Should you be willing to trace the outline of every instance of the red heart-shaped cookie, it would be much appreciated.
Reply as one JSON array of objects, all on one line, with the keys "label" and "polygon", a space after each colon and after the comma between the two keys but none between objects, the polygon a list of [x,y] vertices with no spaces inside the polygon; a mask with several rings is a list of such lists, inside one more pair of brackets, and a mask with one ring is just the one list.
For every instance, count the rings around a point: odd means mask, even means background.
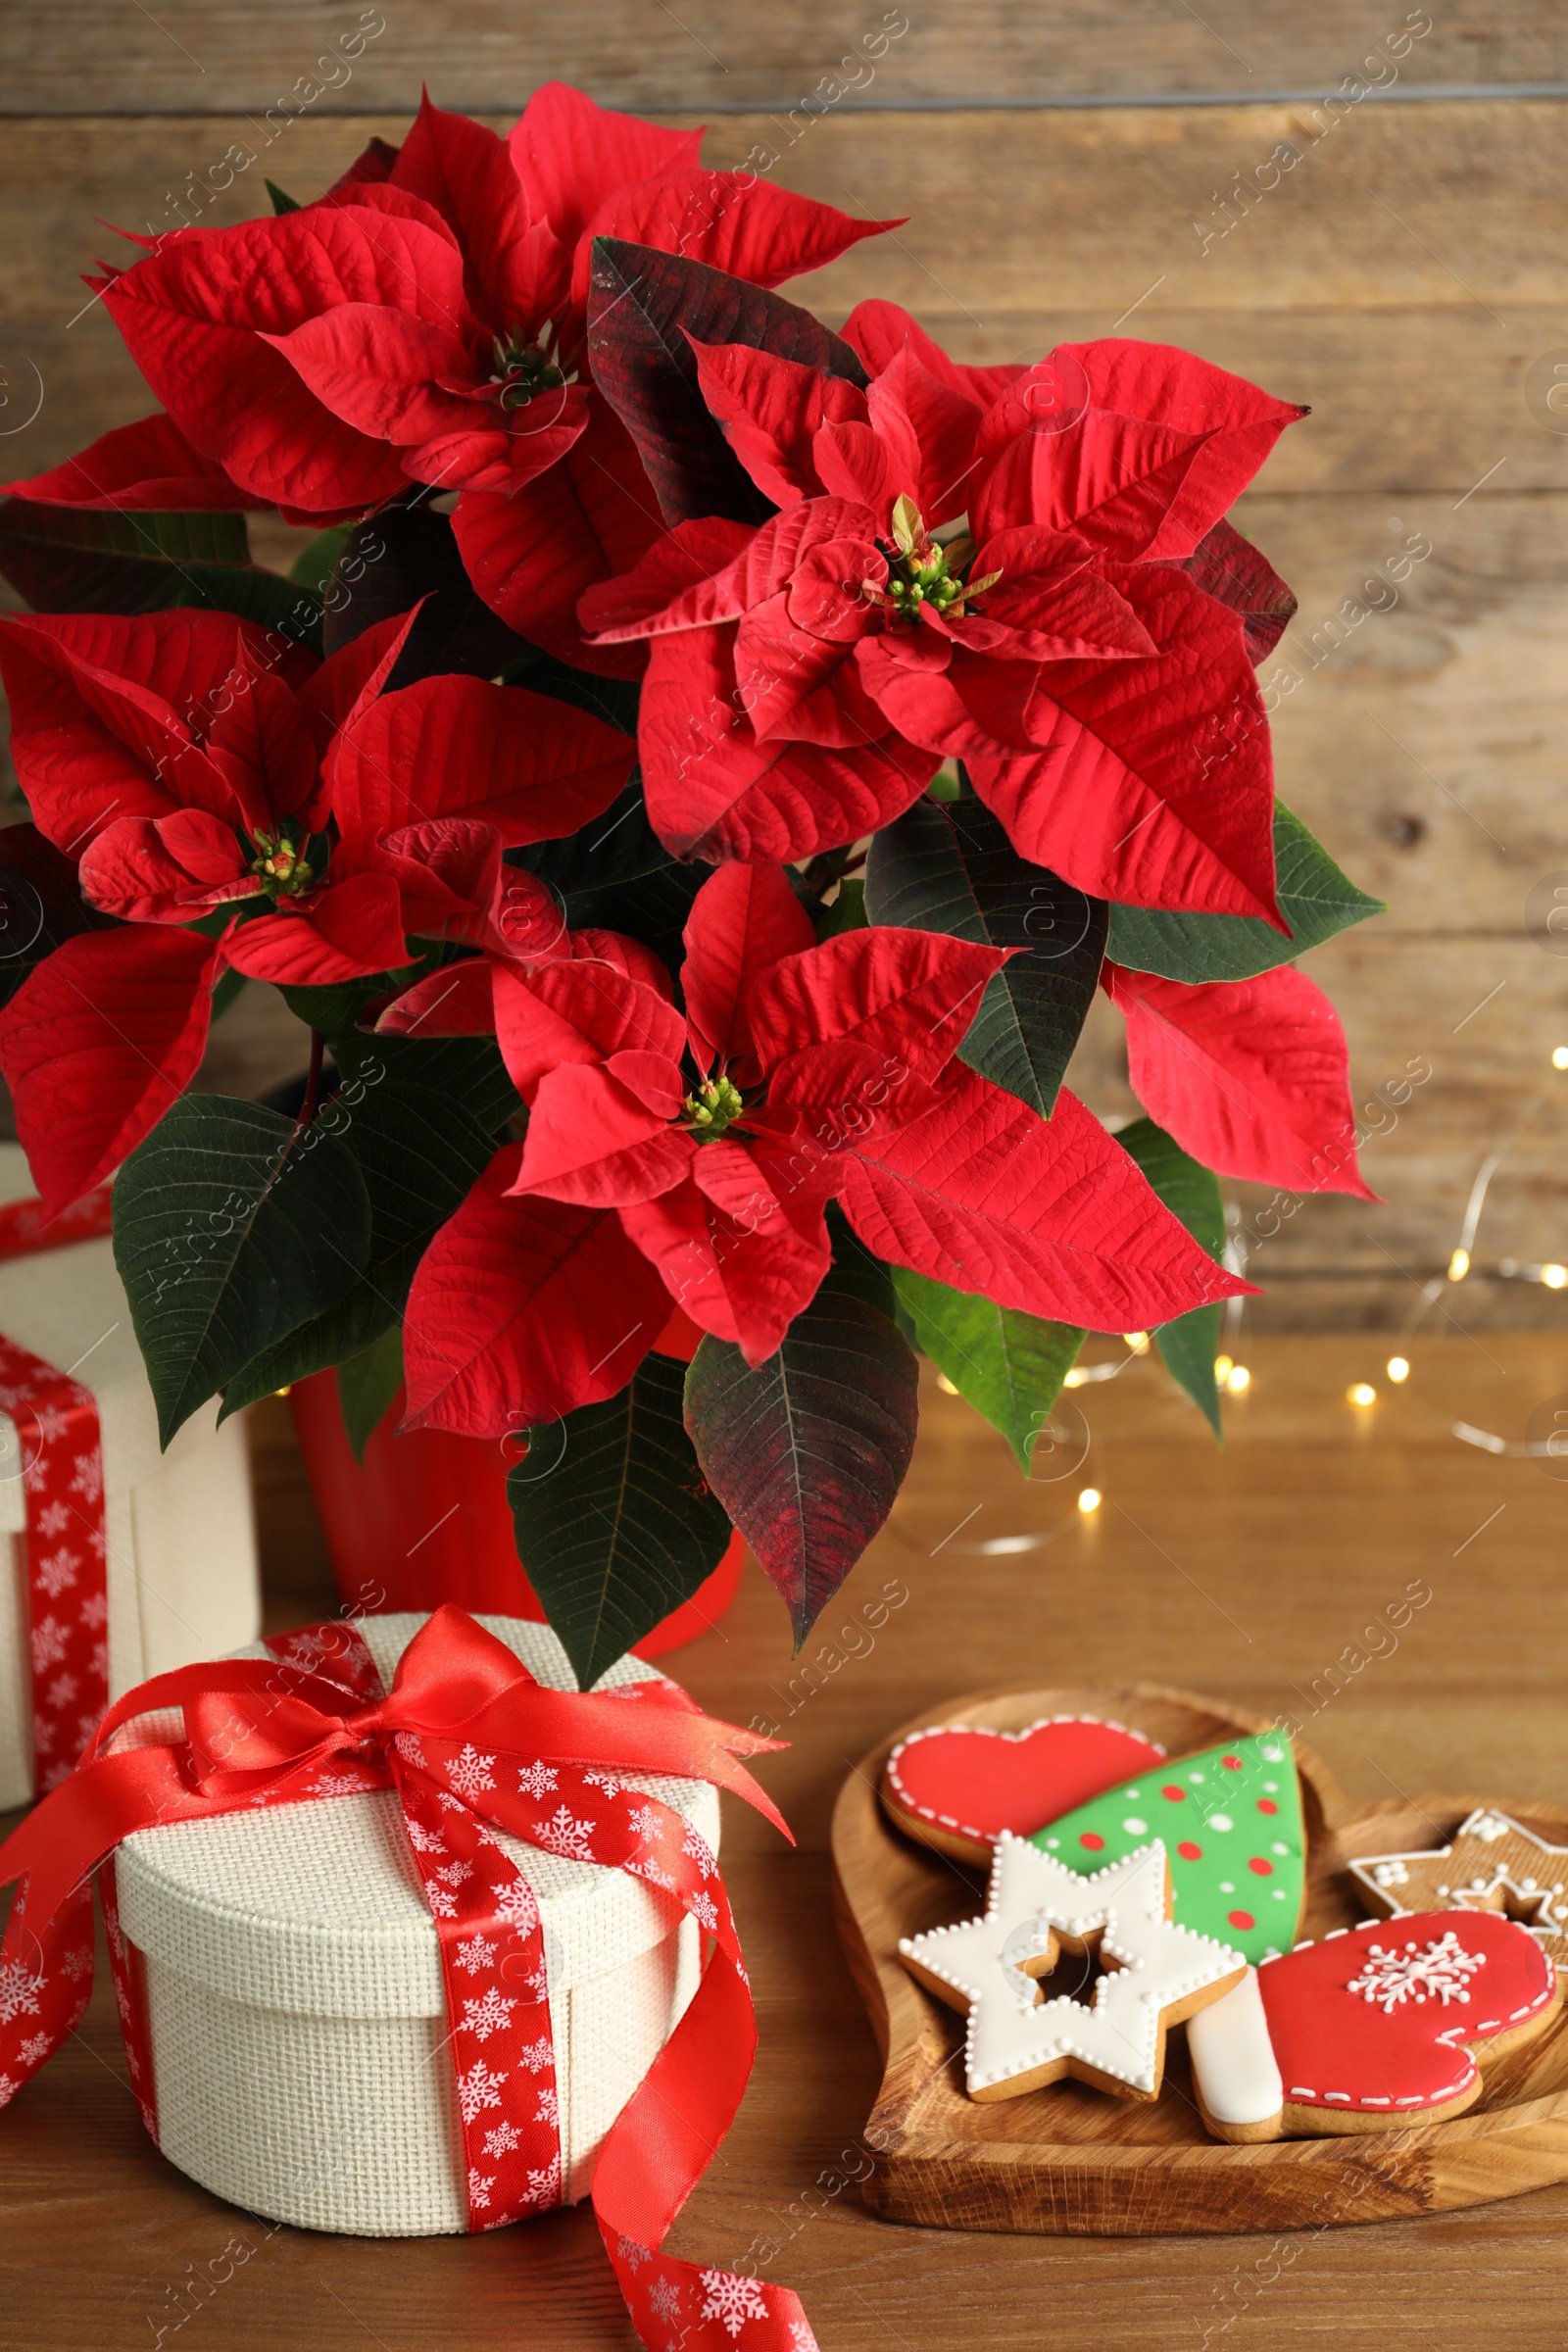
[{"label": "red heart-shaped cookie", "polygon": [[1489,2056],[1542,2030],[1559,2002],[1556,1971],[1534,1936],[1497,1912],[1454,1910],[1369,1922],[1259,1965],[1257,1983],[1284,2089],[1286,2132],[1358,2132],[1437,2120],[1464,2111],[1479,2095],[1481,2081],[1472,2051],[1485,2046]]},{"label": "red heart-shaped cookie", "polygon": [[1004,1830],[1022,1837],[1165,1758],[1166,1749],[1118,1724],[1087,1716],[1056,1716],[1010,1734],[978,1726],[940,1726],[913,1734],[893,1749],[884,1771],[881,1794],[888,1813],[907,1835],[941,1851],[985,1865]]}]

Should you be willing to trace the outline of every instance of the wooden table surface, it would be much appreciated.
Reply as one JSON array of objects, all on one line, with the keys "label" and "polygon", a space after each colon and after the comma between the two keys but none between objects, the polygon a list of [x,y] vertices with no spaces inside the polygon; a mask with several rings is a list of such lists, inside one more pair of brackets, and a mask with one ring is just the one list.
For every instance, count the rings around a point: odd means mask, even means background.
[{"label": "wooden table surface", "polygon": [[[1541,1408],[1568,1398],[1568,1336],[1466,1334],[1445,1324],[1442,1337],[1409,1344],[1412,1377],[1397,1391],[1383,1376],[1387,1340],[1313,1336],[1248,1343],[1251,1389],[1232,1405],[1223,1453],[1152,1362],[1075,1392],[1089,1451],[1054,1480],[1024,1486],[998,1441],[962,1402],[928,1387],[916,1465],[890,1523],[795,1661],[781,1606],[754,1568],[724,1623],[669,1662],[707,1708],[737,1721],[776,1722],[793,1746],[761,1769],[800,1839],[794,1852],[727,1799],[725,1867],[758,1995],[761,2052],[738,2124],[678,2224],[671,2250],[731,2267],[766,2241],[781,2248],[765,2272],[801,2289],[825,2352],[956,2352],[982,2336],[998,2352],[1084,2339],[1102,2352],[1227,2345],[1234,2352],[1293,2352],[1369,2330],[1396,2352],[1487,2343],[1493,2352],[1561,2352],[1568,2292],[1568,2187],[1434,2219],[1273,2239],[1029,2238],[895,2229],[870,2218],[851,2181],[872,2161],[859,2138],[880,2068],[829,1917],[828,1815],[841,1779],[889,1728],[947,1697],[999,1682],[1131,1676],[1173,1682],[1295,1721],[1354,1793],[1455,1789],[1560,1798],[1568,1785],[1568,1593],[1562,1574],[1565,1493],[1533,1459],[1485,1452],[1452,1434],[1458,1420],[1517,1446]],[[0,2121],[0,2342],[8,2352],[132,2352],[164,2342],[186,2352],[281,2352],[368,2344],[389,2352],[627,2352],[631,2337],[586,2208],[473,2240],[364,2241],[270,2228],[209,2196],[161,2160],[135,2119],[103,1973],[84,2028]],[[335,1600],[284,1407],[270,1401],[254,1423],[270,1626],[327,1612]],[[1402,1633],[1365,1632],[1413,1584],[1431,1591]],[[1350,1407],[1346,1386],[1365,1376],[1380,1389],[1373,1408]],[[1076,1494],[1092,1479],[1104,1500],[1086,1518]],[[216,2258],[227,2283],[194,2291]]]}]

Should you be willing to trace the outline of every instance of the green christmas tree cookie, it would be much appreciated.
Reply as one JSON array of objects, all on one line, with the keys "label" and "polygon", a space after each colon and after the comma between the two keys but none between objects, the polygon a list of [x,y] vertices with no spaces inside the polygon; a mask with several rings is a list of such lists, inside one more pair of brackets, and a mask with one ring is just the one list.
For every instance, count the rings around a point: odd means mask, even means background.
[{"label": "green christmas tree cookie", "polygon": [[1170,1862],[1176,1924],[1226,1941],[1254,1963],[1292,1948],[1298,1936],[1304,1891],[1304,1838],[1298,1777],[1289,1736],[1281,1732],[1246,1738],[1161,1765],[1081,1805],[1036,1832],[1031,1840],[1067,1866],[1088,1875],[1115,1863],[1157,1837],[1164,1843]]}]

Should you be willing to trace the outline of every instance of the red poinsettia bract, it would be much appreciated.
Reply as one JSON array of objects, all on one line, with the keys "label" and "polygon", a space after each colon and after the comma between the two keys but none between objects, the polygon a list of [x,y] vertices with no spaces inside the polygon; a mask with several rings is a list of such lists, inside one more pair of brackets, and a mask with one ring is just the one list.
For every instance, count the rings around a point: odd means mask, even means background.
[{"label": "red poinsettia bract", "polygon": [[769,1355],[816,1290],[832,1258],[824,1206],[834,1197],[873,1254],[1009,1306],[1104,1330],[1155,1324],[1244,1287],[1212,1263],[1083,1104],[1064,1092],[1051,1122],[954,1059],[986,984],[1007,954],[934,934],[873,926],[819,944],[786,878],[774,868],[728,863],[702,886],[687,923],[683,1015],[664,991],[593,960],[492,971],[497,1037],[530,1114],[525,1142],[507,1148],[424,1255],[410,1294],[404,1347],[411,1421],[496,1436],[615,1394],[660,1334],[673,1299],[702,1329],[738,1344],[754,1365]]},{"label": "red poinsettia bract", "polygon": [[[768,287],[824,264],[879,227],[748,174],[703,170],[698,132],[669,130],[599,108],[579,91],[543,85],[507,137],[425,100],[401,150],[376,140],[325,197],[281,216],[162,237],[130,268],[92,281],[180,435],[247,499],[274,503],[292,520],[345,520],[419,482],[480,501],[459,512],[458,526],[477,585],[514,628],[548,629],[579,654],[570,612],[582,586],[637,560],[660,521],[628,436],[586,378],[583,350],[590,243],[602,234],[682,254]],[[551,488],[514,508],[512,499],[560,466],[586,435],[593,443]],[[69,501],[75,486],[57,468],[23,492]],[[123,452],[83,453],[93,479]]]},{"label": "red poinsettia bract", "polygon": [[[179,610],[139,616],[0,615],[0,665],[11,700],[15,763],[38,829],[77,863],[83,896],[125,926],[70,938],[36,968],[0,1015],[0,1054],[34,1178],[52,1213],[104,1178],[154,1125],[194,1073],[206,1042],[213,985],[223,967],[285,985],[326,985],[406,964],[408,934],[468,936],[476,907],[496,897],[501,846],[566,834],[603,809],[626,782],[635,753],[628,738],[559,701],[466,677],[443,676],[382,694],[413,615],[381,623],[322,663],[297,645],[226,614]],[[216,938],[188,927],[215,914],[229,916]]]},{"label": "red poinsettia bract", "polygon": [[1106,963],[1101,976],[1105,992],[1127,1020],[1129,1083],[1151,1116],[1201,1164],[1225,1176],[1274,1185],[1288,1193],[1342,1192],[1370,1201],[1378,1199],[1359,1176],[1347,1047],[1339,1017],[1325,993],[1301,971],[1287,964],[1245,981],[1192,986]]},{"label": "red poinsettia bract", "polygon": [[582,626],[601,644],[650,641],[640,743],[651,815],[670,847],[710,858],[793,859],[851,840],[907,808],[943,758],[958,756],[1023,856],[1119,903],[1278,918],[1273,887],[1272,780],[1266,728],[1240,619],[1182,569],[1298,411],[1184,352],[1117,340],[1062,349],[995,391],[912,336],[888,355],[889,319],[876,318],[880,366],[867,390],[745,346],[695,346],[704,394],[744,466],[782,512],[757,530],[713,519],[680,524],[627,575],[584,593]]}]

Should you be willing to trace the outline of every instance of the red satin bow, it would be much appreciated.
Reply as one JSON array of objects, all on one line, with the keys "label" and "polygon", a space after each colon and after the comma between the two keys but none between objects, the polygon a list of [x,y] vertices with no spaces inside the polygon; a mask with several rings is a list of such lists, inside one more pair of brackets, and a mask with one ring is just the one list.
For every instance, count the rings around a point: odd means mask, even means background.
[{"label": "red satin bow", "polygon": [[[800,2352],[813,2341],[797,2297],[787,2289],[662,2257],[659,2245],[733,2118],[755,2051],[755,2018],[729,1908],[710,1856],[697,1861],[683,1817],[606,1772],[702,1779],[742,1796],[789,1837],[778,1811],[738,1759],[784,1745],[704,1715],[682,1690],[662,1679],[604,1693],[560,1692],[540,1687],[512,1651],[451,1604],[428,1619],[404,1651],[390,1694],[372,1695],[375,1674],[359,1637],[340,1625],[302,1638],[308,1662],[226,1660],[155,1677],[111,1707],[77,1770],[37,1806],[0,1849],[0,1885],[24,1878],[0,1952],[0,1984],[43,1985],[56,1963],[73,1978],[72,2014],[23,2044],[23,2081],[43,2062],[83,2011],[90,1983],[77,1965],[87,1875],[137,1829],[320,1795],[324,1771],[340,1789],[396,1785],[411,1825],[432,1799],[473,1855],[485,1850],[484,1822],[558,1852],[548,1809],[558,1796],[595,1815],[570,1824],[594,1838],[580,1854],[665,1886],[714,1939],[700,1988],[602,2150],[591,2192],[607,2248],[643,2342],[663,2344],[673,2322],[687,2352],[709,2345],[746,2352]],[[110,1749],[116,1734],[138,1718],[168,1707],[181,1710],[185,1739]],[[490,2180],[469,2170],[470,2206],[487,2201]],[[21,2084],[8,2070],[0,2076],[0,2103]],[[455,1930],[438,1915],[445,1962]],[[428,1901],[437,1909],[434,1880],[421,1874]]]}]

